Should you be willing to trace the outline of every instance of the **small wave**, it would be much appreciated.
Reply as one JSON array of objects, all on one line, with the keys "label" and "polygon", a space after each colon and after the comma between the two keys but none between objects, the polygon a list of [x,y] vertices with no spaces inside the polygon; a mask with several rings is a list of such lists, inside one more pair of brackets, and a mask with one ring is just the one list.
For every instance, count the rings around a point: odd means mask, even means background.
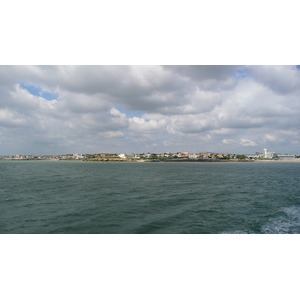
[{"label": "small wave", "polygon": [[266,234],[300,234],[300,206],[294,206],[290,207],[283,208],[280,212],[278,212],[276,217],[273,217],[268,220],[266,224],[264,224],[258,232],[254,231],[250,229],[238,230],[223,232],[221,233],[226,234],[253,234],[257,233]]},{"label": "small wave", "polygon": [[296,206],[286,208],[282,209],[282,212],[280,216],[273,218],[270,219],[268,223],[263,226],[262,227],[262,233],[269,234],[279,234],[300,233],[300,207]]}]

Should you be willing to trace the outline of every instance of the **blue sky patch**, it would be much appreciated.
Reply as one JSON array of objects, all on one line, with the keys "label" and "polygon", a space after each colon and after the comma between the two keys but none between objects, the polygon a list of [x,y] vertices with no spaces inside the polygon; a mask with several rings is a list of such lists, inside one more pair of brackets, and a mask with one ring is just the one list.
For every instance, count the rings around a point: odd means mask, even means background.
[{"label": "blue sky patch", "polygon": [[39,96],[45,98],[45,99],[50,101],[58,98],[58,94],[51,93],[46,91],[39,87],[35,85],[27,84],[23,84],[23,83],[19,85],[22,89],[26,89],[29,93],[35,96]]},{"label": "blue sky patch", "polygon": [[236,81],[237,81],[246,77],[247,76],[247,72],[245,68],[240,68],[242,69],[238,69],[235,74],[235,77]]},{"label": "blue sky patch", "polygon": [[118,104],[114,106],[117,109],[122,113],[125,113],[127,117],[141,117],[144,113],[145,115],[145,111],[138,111],[136,110],[132,111],[124,109],[122,105],[118,105]]},{"label": "blue sky patch", "polygon": [[127,117],[141,117],[147,112],[143,111],[123,111],[125,112]]}]

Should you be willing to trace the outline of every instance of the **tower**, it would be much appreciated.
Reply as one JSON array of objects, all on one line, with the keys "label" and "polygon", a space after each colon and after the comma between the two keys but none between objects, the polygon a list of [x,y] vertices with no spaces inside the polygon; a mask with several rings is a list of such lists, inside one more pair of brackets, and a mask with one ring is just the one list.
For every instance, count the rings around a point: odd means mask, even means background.
[{"label": "tower", "polygon": [[264,148],[263,151],[264,158],[267,158],[267,148]]}]

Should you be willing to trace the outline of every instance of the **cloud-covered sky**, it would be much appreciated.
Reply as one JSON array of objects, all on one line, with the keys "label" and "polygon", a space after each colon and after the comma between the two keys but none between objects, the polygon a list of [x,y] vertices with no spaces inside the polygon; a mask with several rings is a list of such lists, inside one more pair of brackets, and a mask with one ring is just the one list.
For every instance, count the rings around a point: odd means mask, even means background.
[{"label": "cloud-covered sky", "polygon": [[185,66],[160,66],[156,65],[146,66],[26,66],[0,66],[0,155],[11,154],[53,154],[76,153],[98,153],[103,152],[132,153],[178,151],[198,152],[207,151],[233,153],[253,153],[267,147],[269,151],[299,154],[300,138],[300,69],[295,66]]}]

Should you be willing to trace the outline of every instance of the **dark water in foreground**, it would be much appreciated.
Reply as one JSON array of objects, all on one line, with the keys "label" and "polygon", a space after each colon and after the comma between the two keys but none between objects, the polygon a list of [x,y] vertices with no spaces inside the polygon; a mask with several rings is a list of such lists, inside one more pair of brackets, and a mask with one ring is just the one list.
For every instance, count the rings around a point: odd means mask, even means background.
[{"label": "dark water in foreground", "polygon": [[205,234],[228,233],[300,233],[300,163],[99,163],[51,161],[0,161],[0,233],[171,233],[198,233]]}]

